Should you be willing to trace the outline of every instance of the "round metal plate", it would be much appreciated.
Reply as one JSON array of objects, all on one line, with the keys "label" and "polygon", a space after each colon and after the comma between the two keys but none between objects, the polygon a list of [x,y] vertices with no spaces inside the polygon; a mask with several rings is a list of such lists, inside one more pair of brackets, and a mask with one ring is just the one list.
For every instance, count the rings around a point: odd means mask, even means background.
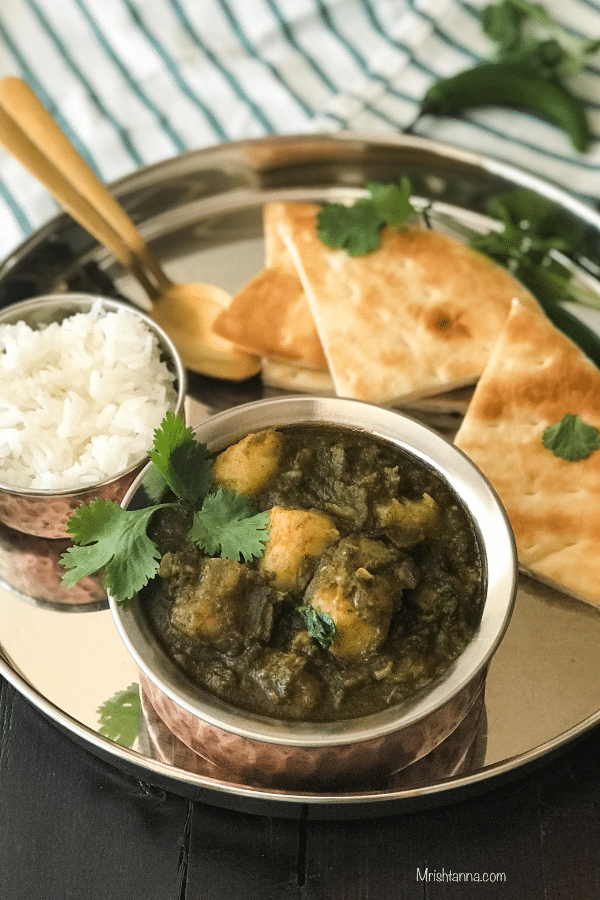
[{"label": "round metal plate", "polygon": [[[66,596],[59,585],[59,542],[37,542],[0,527],[0,672],[43,713],[94,753],[154,784],[219,805],[252,812],[294,815],[307,804],[311,817],[334,818],[383,815],[411,807],[443,802],[513,776],[564,747],[600,720],[600,683],[593,677],[600,640],[600,617],[598,611],[522,576],[514,616],[489,672],[485,694],[458,731],[430,757],[384,783],[365,784],[350,792],[291,793],[261,787],[259,772],[255,784],[233,783],[170,736],[143,696],[132,749],[116,741],[115,720],[108,721],[109,701],[138,681],[137,670],[119,638],[106,604],[98,596],[98,587]],[[555,187],[503,164],[415,138],[383,138],[346,134],[324,137],[272,137],[190,153],[142,170],[112,186],[173,279],[211,281],[233,293],[264,266],[261,211],[264,202],[273,199],[318,200],[352,196],[368,181],[392,181],[407,174],[429,224],[461,237],[490,228],[485,203],[499,192],[525,186],[555,201],[570,215],[600,236],[600,215]],[[65,214],[54,219],[28,239],[0,266],[0,306],[44,292],[79,290],[122,296],[147,306],[141,290],[104,250]],[[260,376],[238,385],[190,374],[187,416],[190,424],[219,409],[278,393],[263,386]],[[411,411],[449,436],[458,424],[461,402]],[[594,291],[599,289],[592,273],[580,276]],[[120,705],[122,715],[137,715],[137,706]],[[594,327],[599,319],[588,311],[588,320]]]}]

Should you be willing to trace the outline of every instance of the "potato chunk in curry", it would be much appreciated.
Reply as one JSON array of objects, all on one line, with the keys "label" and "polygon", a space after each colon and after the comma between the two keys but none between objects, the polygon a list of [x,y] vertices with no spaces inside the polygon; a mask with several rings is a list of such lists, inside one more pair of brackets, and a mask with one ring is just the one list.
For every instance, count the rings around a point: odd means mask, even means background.
[{"label": "potato chunk in curry", "polygon": [[343,539],[324,553],[305,595],[306,602],[315,608],[330,615],[335,625],[335,636],[330,648],[333,654],[342,659],[351,659],[379,648],[387,638],[393,613],[401,607],[403,588],[416,586],[418,578],[418,569],[411,559],[394,548],[361,535],[353,535]]},{"label": "potato chunk in curry", "polygon": [[378,504],[376,508],[377,521],[382,530],[386,533],[396,546],[404,548],[412,547],[432,534],[441,521],[441,511],[435,500],[425,492],[422,497],[416,500],[405,498],[394,498],[387,502]]},{"label": "potato chunk in curry", "polygon": [[304,589],[314,570],[318,557],[341,536],[329,516],[315,510],[287,509],[276,505],[270,511],[269,537],[260,566],[261,570],[278,590],[285,592],[296,592]]},{"label": "potato chunk in curry", "polygon": [[234,490],[239,493],[254,496],[276,472],[280,464],[283,448],[281,434],[273,429],[266,429],[259,432],[249,434],[240,441],[221,452],[215,459],[213,469],[213,478],[216,486]]},{"label": "potato chunk in curry", "polygon": [[210,558],[203,561],[196,581],[189,584],[178,593],[171,609],[171,623],[180,631],[203,642],[219,645],[224,643],[232,632],[238,632],[241,624],[242,612],[241,600],[244,578],[244,567],[234,560]]},{"label": "potato chunk in curry", "polygon": [[256,577],[243,564],[233,560],[218,558],[202,558],[197,554],[187,559],[187,552],[166,554],[158,574],[168,578],[172,569],[173,601],[170,612],[170,624],[181,634],[201,644],[210,645],[225,653],[238,653],[245,644],[256,640],[268,641],[273,623],[273,603],[276,599],[275,592],[264,591]]},{"label": "potato chunk in curry", "polygon": [[308,658],[300,652],[273,650],[258,658],[253,678],[259,688],[263,691],[270,702],[275,704],[291,718],[301,718],[309,714],[319,701],[322,691],[321,685],[318,679],[310,673]]}]

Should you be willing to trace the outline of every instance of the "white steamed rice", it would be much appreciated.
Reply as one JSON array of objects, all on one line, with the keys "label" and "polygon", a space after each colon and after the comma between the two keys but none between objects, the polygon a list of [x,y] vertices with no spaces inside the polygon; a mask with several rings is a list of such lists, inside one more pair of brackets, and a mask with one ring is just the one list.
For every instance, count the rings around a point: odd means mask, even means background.
[{"label": "white steamed rice", "polygon": [[161,359],[158,338],[136,314],[124,308],[106,313],[98,300],[87,313],[77,313],[57,323],[33,329],[24,322],[0,325],[0,482],[8,486],[48,490],[85,487],[124,471],[143,456],[152,443],[153,435],[168,409],[173,409],[176,397],[175,376]]}]

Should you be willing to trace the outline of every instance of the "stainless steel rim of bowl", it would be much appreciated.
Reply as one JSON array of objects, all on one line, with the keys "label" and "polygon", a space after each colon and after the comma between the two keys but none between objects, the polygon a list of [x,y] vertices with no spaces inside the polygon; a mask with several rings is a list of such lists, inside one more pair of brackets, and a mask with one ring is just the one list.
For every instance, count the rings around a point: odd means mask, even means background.
[{"label": "stainless steel rim of bowl", "polygon": [[[135,313],[157,336],[163,350],[172,362],[176,378],[177,390],[177,400],[174,412],[179,415],[183,412],[187,385],[187,373],[177,350],[169,335],[144,312],[128,303],[97,295],[80,293],[64,293],[38,296],[9,305],[0,310],[0,324],[12,324],[22,319],[25,315],[37,311],[43,311],[59,320],[81,310],[82,306],[91,308],[94,302],[100,300],[105,308],[110,311],[126,309]],[[111,484],[136,470],[147,455],[143,454],[139,459],[126,469],[95,483],[77,488],[49,489],[34,489],[8,484],[0,480],[0,490],[12,495],[36,498],[69,496],[73,497],[89,495],[90,490],[102,488]],[[41,316],[40,323],[47,321]]]},{"label": "stainless steel rim of bowl", "polygon": [[[374,739],[411,724],[437,710],[463,689],[477,674],[485,671],[507,628],[516,596],[517,578],[517,560],[514,538],[504,509],[492,487],[476,466],[459,450],[426,426],[403,414],[359,401],[331,398],[301,396],[256,401],[221,412],[202,422],[195,430],[196,436],[212,451],[218,450],[256,429],[312,421],[359,428],[393,442],[435,468],[447,481],[470,511],[480,538],[486,579],[485,602],[478,632],[446,675],[410,703],[357,719],[326,723],[291,723],[253,716],[237,709],[192,686],[157,644],[142,616],[137,598],[125,605],[120,605],[109,595],[110,608],[121,638],[138,666],[159,689],[184,710],[214,726],[246,738],[291,746],[326,747]],[[121,505],[127,507],[140,487],[144,475],[143,471],[131,486]]]}]

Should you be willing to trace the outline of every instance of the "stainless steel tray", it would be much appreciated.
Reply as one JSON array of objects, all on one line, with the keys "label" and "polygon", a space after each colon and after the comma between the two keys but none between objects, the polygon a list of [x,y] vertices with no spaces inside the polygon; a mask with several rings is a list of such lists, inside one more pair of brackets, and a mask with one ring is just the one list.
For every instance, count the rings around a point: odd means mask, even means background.
[{"label": "stainless steel tray", "polygon": [[[522,575],[514,617],[489,672],[485,694],[461,728],[430,757],[384,783],[365,784],[353,792],[295,793],[264,788],[259,783],[232,783],[173,739],[142,698],[136,740],[131,749],[105,735],[98,712],[110,698],[137,682],[137,672],[117,634],[98,585],[90,583],[67,598],[57,583],[58,542],[30,541],[0,527],[0,672],[45,715],[95,754],[153,784],[221,806],[288,817],[306,809],[310,817],[378,816],[421,805],[447,802],[462,793],[481,790],[516,775],[567,745],[600,721],[600,682],[595,676],[600,635],[600,613]],[[600,235],[600,215],[551,185],[502,164],[419,139],[345,135],[275,137],[233,144],[187,154],[140,171],[114,185],[114,189],[174,279],[212,281],[234,292],[263,266],[261,206],[268,199],[322,200],[350,194],[369,180],[390,181],[408,175],[431,223],[458,235],[491,227],[484,210],[487,200],[503,190],[526,186],[559,203],[568,213]],[[0,268],[0,306],[34,294],[71,289],[123,295],[143,305],[143,294],[116,262],[69,218],[63,214],[35,233]],[[277,392],[264,387],[259,376],[238,386],[190,374],[188,420],[191,424],[214,411]],[[457,425],[461,402],[411,411],[450,435]],[[597,290],[593,275],[581,277]],[[599,320],[590,312],[588,321],[594,327]]]}]

